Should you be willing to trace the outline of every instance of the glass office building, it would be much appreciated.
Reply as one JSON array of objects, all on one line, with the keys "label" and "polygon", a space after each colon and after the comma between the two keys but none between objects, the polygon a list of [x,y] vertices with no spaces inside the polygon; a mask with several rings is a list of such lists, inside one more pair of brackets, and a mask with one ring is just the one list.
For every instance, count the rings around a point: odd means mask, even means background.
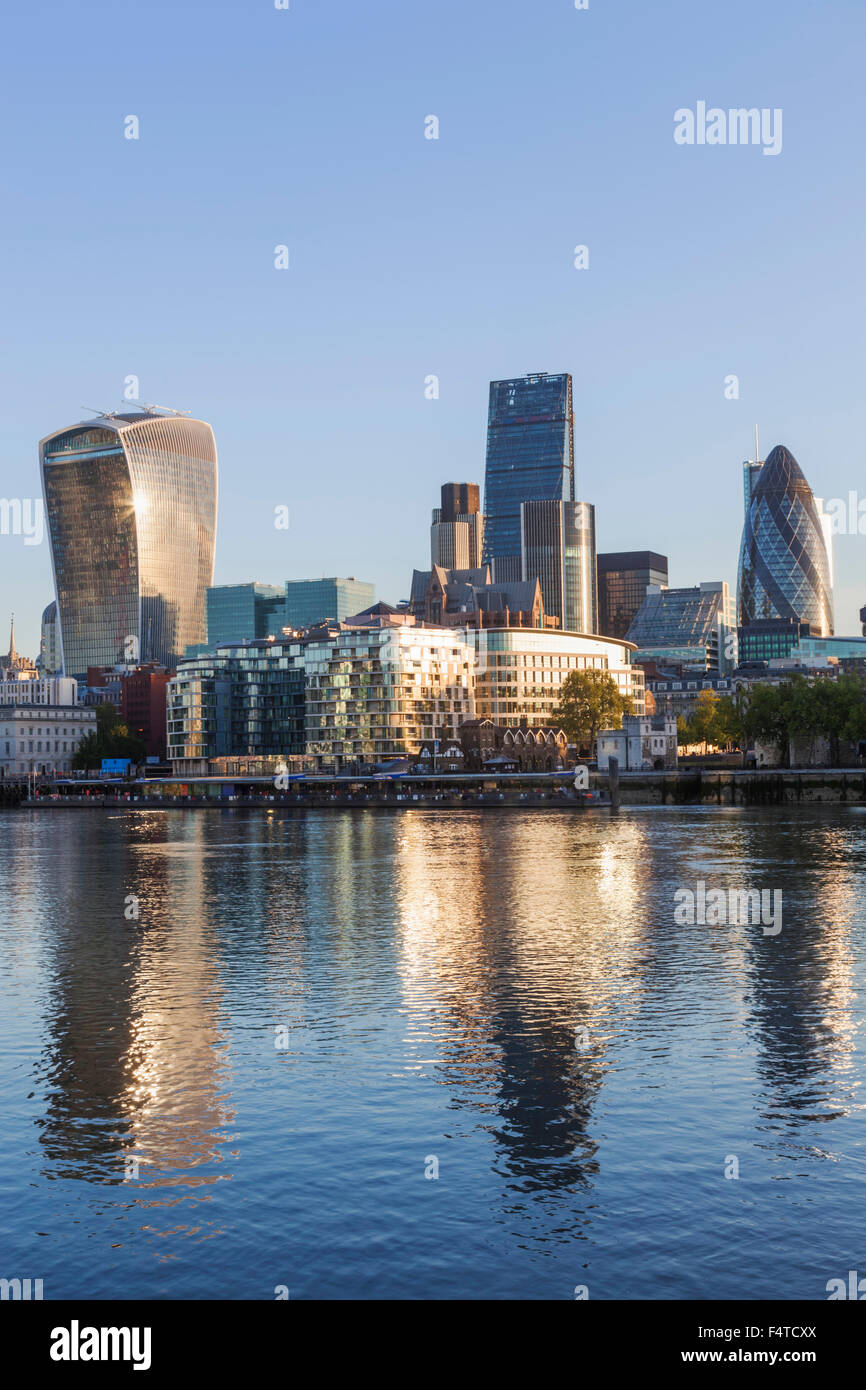
[{"label": "glass office building", "polygon": [[240,584],[213,586],[207,589],[207,645],[210,649],[215,645],[280,635],[285,622],[285,587],[254,582]]},{"label": "glass office building", "polygon": [[649,586],[668,588],[668,558],[651,550],[635,552],[610,552],[597,555],[599,632],[612,637],[624,638],[646,595]]},{"label": "glass office building", "polygon": [[720,675],[728,673],[737,663],[735,604],[725,581],[717,581],[686,588],[650,589],[629,629],[627,640],[638,647],[633,656],[634,662],[653,661],[662,666],[665,662],[679,664],[692,671],[708,671]]},{"label": "glass office building", "polygon": [[167,688],[167,754],[170,760],[208,759],[229,756],[289,756],[304,751],[305,675],[297,642],[261,640],[249,643],[227,644],[182,664]]},{"label": "glass office building", "polygon": [[595,511],[591,503],[567,501],[529,501],[521,504],[521,544],[522,580],[540,580],[545,615],[559,617],[559,627],[565,630],[584,633],[596,633],[598,625],[596,590]]},{"label": "glass office building", "polygon": [[52,433],[40,442],[40,463],[54,574],[63,672],[83,680],[89,667],[154,661],[173,669],[189,645],[206,640],[206,590],[213,580],[217,497],[217,454],[211,426],[201,421],[147,410],[133,414],[108,415]]},{"label": "glass office building", "polygon": [[375,588],[372,584],[357,580],[353,577],[345,578],[332,577],[315,580],[287,581],[285,588],[285,625],[296,630],[330,620],[341,621],[364,611],[375,603]]},{"label": "glass office building", "polygon": [[739,627],[739,658],[741,665],[791,658],[798,649],[800,643],[811,635],[811,625],[788,619],[765,619]]},{"label": "glass office building", "polygon": [[561,501],[574,500],[574,441],[571,375],[539,373],[520,378],[490,382],[485,487],[484,560],[491,562],[495,580],[511,582],[521,578],[521,503],[534,500]]},{"label": "glass office building", "polygon": [[739,561],[739,617],[742,630],[754,623],[773,620],[809,624],[814,636],[830,636],[833,632],[832,584],[823,522],[811,490],[794,456],[783,446],[776,446],[768,456],[754,486],[744,524]]}]

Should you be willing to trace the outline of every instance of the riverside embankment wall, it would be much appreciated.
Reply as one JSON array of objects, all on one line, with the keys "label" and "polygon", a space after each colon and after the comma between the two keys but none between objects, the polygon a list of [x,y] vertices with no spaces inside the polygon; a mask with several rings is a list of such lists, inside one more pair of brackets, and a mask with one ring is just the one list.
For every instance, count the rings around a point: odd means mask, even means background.
[{"label": "riverside embankment wall", "polygon": [[[677,805],[694,804],[717,805],[741,805],[866,802],[866,769],[822,769],[766,771],[712,770],[697,769],[667,773],[620,773],[620,797],[622,805]],[[606,774],[594,774],[590,783],[600,788],[607,786]]]}]

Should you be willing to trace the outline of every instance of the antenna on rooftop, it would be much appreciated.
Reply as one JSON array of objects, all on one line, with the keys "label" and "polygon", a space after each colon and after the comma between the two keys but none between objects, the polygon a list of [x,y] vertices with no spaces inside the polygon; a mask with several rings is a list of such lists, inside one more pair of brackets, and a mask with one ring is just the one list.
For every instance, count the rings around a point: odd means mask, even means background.
[{"label": "antenna on rooftop", "polygon": [[81,410],[88,411],[96,417],[109,418],[116,418],[117,412],[113,411],[95,410],[93,408],[81,406]]},{"label": "antenna on rooftop", "polygon": [[191,413],[186,410],[179,410],[150,403],[146,403],[136,407],[145,412],[163,412],[170,415],[183,416],[187,416]]}]

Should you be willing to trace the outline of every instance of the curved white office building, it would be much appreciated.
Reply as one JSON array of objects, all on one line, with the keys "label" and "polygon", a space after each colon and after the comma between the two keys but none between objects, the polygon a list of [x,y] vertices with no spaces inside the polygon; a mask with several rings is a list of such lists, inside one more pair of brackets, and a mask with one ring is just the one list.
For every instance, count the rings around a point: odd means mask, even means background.
[{"label": "curved white office building", "polygon": [[217,453],[212,429],[206,422],[147,409],[134,413],[102,416],[52,433],[40,442],[40,466],[52,555],[63,673],[83,680],[89,667],[155,661],[174,668],[188,645],[206,642],[206,589],[213,582],[217,497]]}]

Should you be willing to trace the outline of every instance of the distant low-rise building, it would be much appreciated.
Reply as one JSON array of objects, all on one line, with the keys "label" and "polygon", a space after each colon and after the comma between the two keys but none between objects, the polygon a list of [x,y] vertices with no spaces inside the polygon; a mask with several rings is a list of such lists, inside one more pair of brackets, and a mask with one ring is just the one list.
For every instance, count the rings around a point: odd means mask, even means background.
[{"label": "distant low-rise building", "polygon": [[15,648],[14,619],[13,615],[10,628],[10,644],[8,653],[0,656],[0,680],[5,681],[15,680],[24,681],[38,678],[41,673],[35,664],[27,658],[20,655]]},{"label": "distant low-rise building", "polygon": [[79,707],[77,700],[77,685],[73,678],[51,677],[24,681],[5,681],[0,684],[0,778],[17,778],[33,775],[62,775],[71,772],[73,756],[82,738],[96,727],[95,711]]},{"label": "distant low-rise building", "polygon": [[464,721],[459,730],[466,771],[509,770],[554,771],[566,766],[568,754],[568,738],[562,729],[552,727],[532,729],[523,726],[509,727],[496,724],[490,719]]},{"label": "distant low-rise building", "polygon": [[676,770],[678,759],[676,717],[669,715],[639,716],[625,715],[621,729],[601,731],[597,738],[597,763],[599,772],[608,770],[610,757],[616,757],[622,771],[659,771]]}]

